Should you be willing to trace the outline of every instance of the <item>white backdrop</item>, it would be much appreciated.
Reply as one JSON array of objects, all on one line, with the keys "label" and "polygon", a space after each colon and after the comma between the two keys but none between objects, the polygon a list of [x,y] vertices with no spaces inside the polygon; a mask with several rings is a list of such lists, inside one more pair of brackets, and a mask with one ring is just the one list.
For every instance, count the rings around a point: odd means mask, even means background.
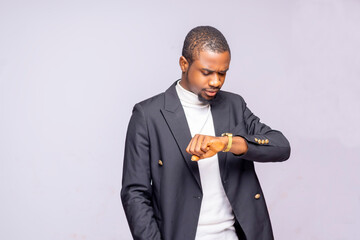
[{"label": "white backdrop", "polygon": [[213,25],[225,34],[232,50],[232,61],[224,89],[242,94],[251,110],[270,126],[283,132],[289,138],[292,148],[292,157],[285,163],[256,164],[256,168],[266,196],[276,240],[349,240],[360,239],[360,178],[358,174],[360,165],[360,95],[360,0],[317,0],[165,1],[145,1],[76,0],[50,1],[0,0],[0,239],[13,240],[33,239],[40,240],[60,240],[65,239],[100,240],[131,239],[119,197],[125,133],[133,105],[137,102],[166,90],[171,83],[180,77],[178,60],[186,33],[197,25]]}]

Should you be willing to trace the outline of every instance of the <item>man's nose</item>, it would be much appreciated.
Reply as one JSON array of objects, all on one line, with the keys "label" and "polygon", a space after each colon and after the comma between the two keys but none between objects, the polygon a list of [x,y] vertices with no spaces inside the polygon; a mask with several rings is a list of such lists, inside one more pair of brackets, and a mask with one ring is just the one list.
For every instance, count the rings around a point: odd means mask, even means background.
[{"label": "man's nose", "polygon": [[221,86],[221,82],[219,78],[218,74],[214,74],[214,77],[210,80],[209,85],[212,87],[217,88]]}]

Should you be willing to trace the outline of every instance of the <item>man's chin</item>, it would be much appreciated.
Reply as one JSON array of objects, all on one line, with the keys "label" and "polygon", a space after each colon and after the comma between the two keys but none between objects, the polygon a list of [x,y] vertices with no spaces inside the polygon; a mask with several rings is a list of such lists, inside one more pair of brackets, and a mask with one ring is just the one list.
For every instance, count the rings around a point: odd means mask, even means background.
[{"label": "man's chin", "polygon": [[[211,102],[216,98],[217,94],[214,96],[207,96],[205,93],[201,94],[201,91],[198,95],[199,102],[200,101],[207,104],[213,103]],[[206,96],[203,96],[204,95]]]}]

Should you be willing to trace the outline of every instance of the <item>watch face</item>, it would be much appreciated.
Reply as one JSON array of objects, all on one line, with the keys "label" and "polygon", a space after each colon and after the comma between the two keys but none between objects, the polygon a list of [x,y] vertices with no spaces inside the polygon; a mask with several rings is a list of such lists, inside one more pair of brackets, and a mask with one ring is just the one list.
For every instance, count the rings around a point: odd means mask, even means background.
[{"label": "watch face", "polygon": [[221,134],[221,136],[233,136],[233,134],[231,133],[225,133]]}]

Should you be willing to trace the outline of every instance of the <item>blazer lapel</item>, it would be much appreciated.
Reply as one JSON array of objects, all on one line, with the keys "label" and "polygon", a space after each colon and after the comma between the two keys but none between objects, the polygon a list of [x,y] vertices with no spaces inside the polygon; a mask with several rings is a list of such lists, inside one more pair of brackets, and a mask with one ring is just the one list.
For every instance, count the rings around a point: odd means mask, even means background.
[{"label": "blazer lapel", "polygon": [[182,107],[175,88],[176,82],[165,92],[165,104],[164,109],[161,109],[162,114],[164,117],[172,133],[172,134],[176,141],[179,148],[188,167],[192,173],[194,177],[200,188],[201,188],[201,184],[199,170],[197,162],[191,161],[191,155],[186,152],[186,148],[192,138],[190,131],[183,108]]},{"label": "blazer lapel", "polygon": [[[211,105],[211,109],[216,136],[221,136],[222,133],[229,132],[230,128],[230,116],[231,114],[229,105],[225,103],[224,97],[222,96],[222,92],[219,92],[216,98],[212,103]],[[218,152],[219,165],[220,169],[221,176],[224,176],[224,172],[226,160],[227,153],[222,152]]]}]

